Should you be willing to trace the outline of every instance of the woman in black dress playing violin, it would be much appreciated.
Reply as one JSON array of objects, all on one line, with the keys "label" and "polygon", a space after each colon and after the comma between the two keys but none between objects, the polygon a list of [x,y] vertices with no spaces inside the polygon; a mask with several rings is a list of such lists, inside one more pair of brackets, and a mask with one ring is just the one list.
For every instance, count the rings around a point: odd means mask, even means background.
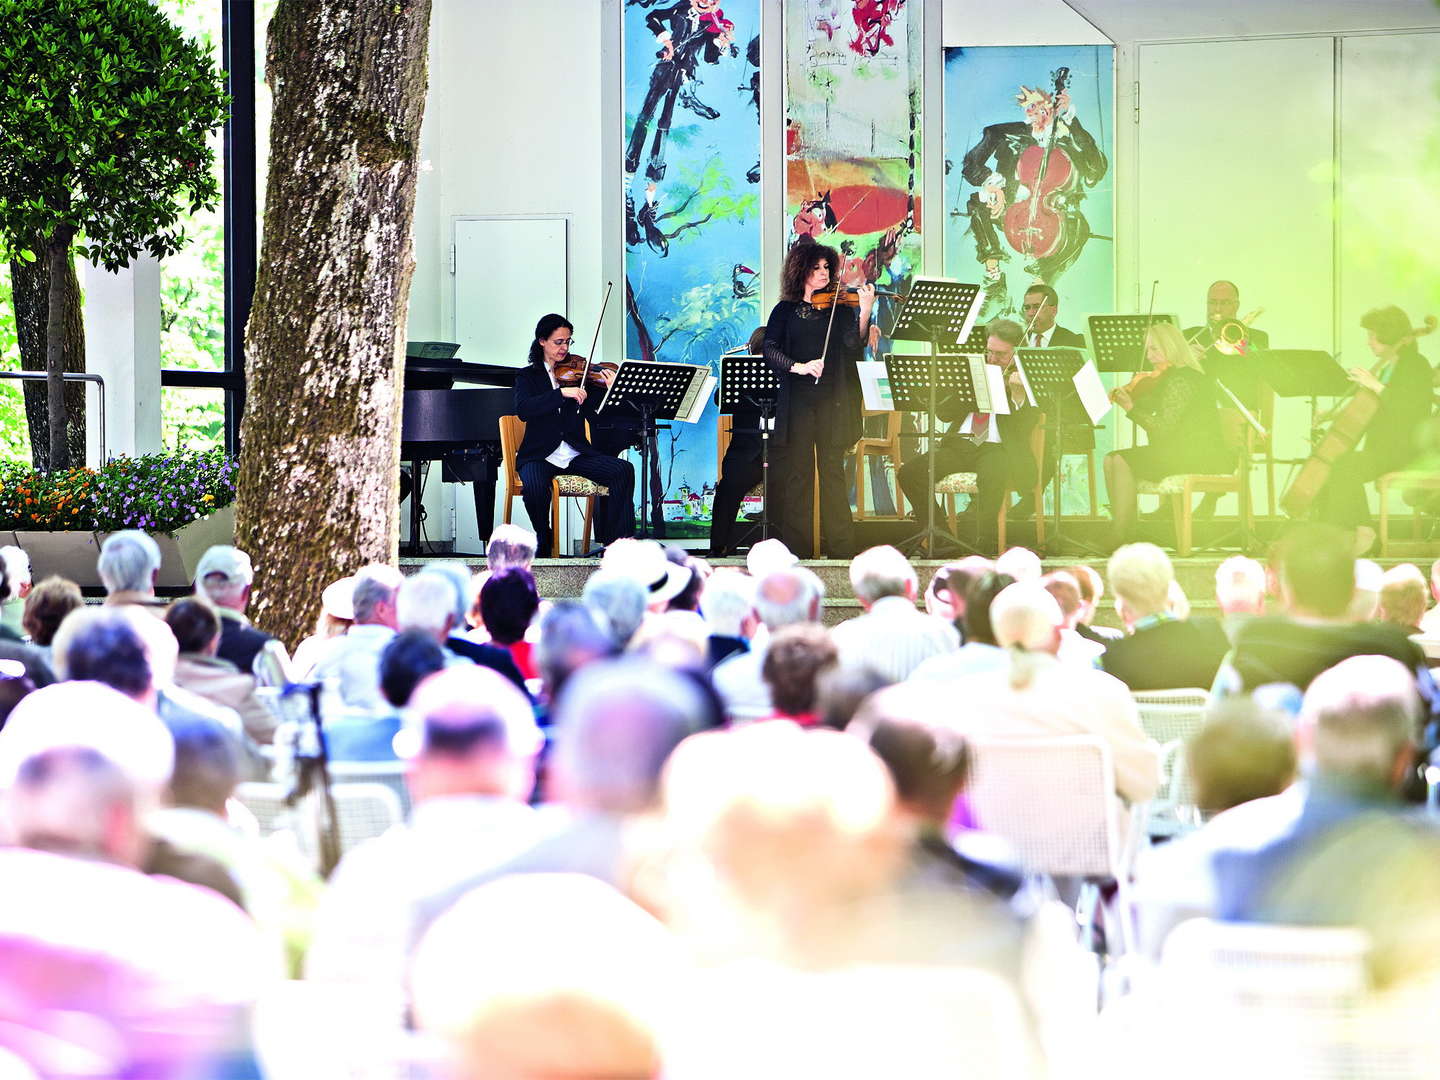
[{"label": "woman in black dress playing violin", "polygon": [[584,477],[609,488],[610,498],[598,501],[595,526],[598,539],[603,545],[635,534],[634,469],[629,461],[595,451],[587,438],[585,421],[595,413],[613,372],[596,364],[584,372],[583,358],[569,356],[574,326],[562,316],[550,313],[538,321],[529,353],[529,365],[517,375],[514,388],[515,413],[527,426],[517,454],[517,470],[524,488],[522,497],[538,541],[537,550],[545,554],[551,547],[551,490],[553,477],[567,473]]},{"label": "woman in black dress playing violin", "polygon": [[1223,441],[1214,380],[1207,376],[1179,330],[1166,322],[1151,325],[1145,342],[1145,355],[1152,369],[1137,376],[1127,387],[1115,389],[1110,396],[1147,434],[1148,444],[1110,452],[1103,458],[1116,544],[1132,540],[1136,517],[1138,480],[1159,480],[1172,475],[1193,473],[1222,474],[1235,471],[1237,456]]},{"label": "woman in black dress playing violin", "polygon": [[835,287],[840,256],[832,247],[802,242],[789,249],[782,272],[781,295],[765,326],[764,355],[781,380],[774,445],[776,460],[771,492],[771,515],[780,538],[795,553],[804,556],[811,550],[812,474],[818,468],[821,547],[832,557],[849,556],[854,546],[848,490],[843,469],[843,456],[855,443],[861,432],[861,392],[855,363],[861,356],[868,333],[876,291],[867,283],[854,290]]}]

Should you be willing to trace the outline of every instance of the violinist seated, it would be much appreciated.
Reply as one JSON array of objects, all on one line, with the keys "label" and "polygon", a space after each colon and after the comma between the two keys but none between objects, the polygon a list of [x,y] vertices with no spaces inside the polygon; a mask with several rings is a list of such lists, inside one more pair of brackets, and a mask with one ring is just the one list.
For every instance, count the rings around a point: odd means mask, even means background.
[{"label": "violinist seated", "polygon": [[1367,311],[1360,324],[1368,333],[1368,346],[1378,362],[1369,370],[1357,367],[1348,372],[1353,383],[1378,397],[1378,403],[1357,447],[1335,460],[1328,477],[1316,496],[1315,515],[1319,520],[1356,532],[1357,554],[1368,548],[1375,535],[1364,485],[1385,474],[1404,469],[1414,461],[1420,451],[1417,436],[1432,412],[1433,399],[1431,367],[1416,345],[1416,338],[1430,329],[1412,329],[1408,315],[1396,306],[1390,306]]},{"label": "violinist seated", "polygon": [[537,538],[537,551],[551,550],[551,493],[553,477],[563,474],[579,475],[609,488],[610,499],[597,502],[595,530],[602,545],[635,534],[634,469],[629,461],[598,452],[587,439],[585,423],[595,412],[613,375],[613,369],[590,366],[588,379],[581,381],[583,359],[568,355],[574,326],[558,314],[548,314],[538,322],[529,355],[529,365],[517,375],[514,390],[516,415],[526,424],[525,435],[517,453],[517,470],[523,486],[523,500]]},{"label": "violinist seated", "polygon": [[[1023,327],[1009,319],[995,319],[987,325],[986,363],[1006,369],[1012,408],[1011,414],[961,414],[958,394],[942,398],[937,403],[938,419],[954,425],[935,450],[935,476],[937,480],[955,472],[976,472],[977,479],[978,545],[983,552],[998,549],[998,510],[1010,491],[1028,491],[1035,486],[1039,469],[1031,446],[1030,433],[1043,414],[1037,408],[1025,404],[1017,372],[1013,366],[1015,350],[1023,338]],[[925,522],[925,506],[935,506],[936,521],[944,520],[944,512],[928,489],[929,467],[925,454],[910,458],[899,470],[899,484],[921,523]]]},{"label": "violinist seated", "polygon": [[1114,526],[1114,542],[1117,547],[1133,539],[1137,505],[1137,482],[1184,474],[1226,474],[1236,470],[1236,454],[1224,441],[1214,382],[1206,374],[1179,330],[1170,324],[1152,324],[1146,337],[1145,356],[1152,368],[1136,376],[1126,387],[1115,389],[1109,397],[1146,431],[1148,444],[1108,453],[1103,461]]}]

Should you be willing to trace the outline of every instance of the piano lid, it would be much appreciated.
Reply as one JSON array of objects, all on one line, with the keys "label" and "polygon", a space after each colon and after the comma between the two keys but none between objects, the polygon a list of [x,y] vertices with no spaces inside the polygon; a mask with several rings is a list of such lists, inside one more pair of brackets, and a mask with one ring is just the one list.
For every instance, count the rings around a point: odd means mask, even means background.
[{"label": "piano lid", "polygon": [[404,376],[404,390],[434,389],[450,389],[456,382],[513,388],[516,376],[523,366],[516,367],[483,363],[468,363],[457,359],[419,358],[407,357]]}]

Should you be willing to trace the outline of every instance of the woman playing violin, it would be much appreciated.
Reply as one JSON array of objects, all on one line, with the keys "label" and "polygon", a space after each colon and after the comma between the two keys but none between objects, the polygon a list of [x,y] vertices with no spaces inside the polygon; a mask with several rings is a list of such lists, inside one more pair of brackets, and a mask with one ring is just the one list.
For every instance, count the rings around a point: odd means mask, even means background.
[{"label": "woman playing violin", "polygon": [[1395,305],[1370,310],[1361,318],[1361,325],[1368,333],[1368,347],[1378,362],[1371,370],[1352,368],[1348,376],[1358,386],[1378,396],[1378,409],[1366,427],[1363,442],[1334,461],[1329,477],[1316,499],[1316,514],[1320,519],[1357,532],[1357,549],[1366,549],[1375,538],[1364,483],[1408,466],[1418,454],[1417,432],[1430,415],[1434,403],[1430,365],[1418,349],[1415,338],[1429,329],[1413,330],[1408,315]]},{"label": "woman playing violin", "polygon": [[843,459],[861,432],[861,395],[856,365],[869,333],[875,290],[869,283],[852,290],[837,286],[839,255],[832,247],[801,241],[789,250],[782,271],[781,296],[765,326],[764,355],[781,379],[774,443],[775,465],[771,517],[783,542],[798,555],[811,552],[812,470],[818,470],[821,544],[831,557],[847,556],[853,552],[853,531]]},{"label": "woman playing violin", "polygon": [[1152,369],[1111,393],[1111,399],[1147,432],[1148,444],[1111,452],[1103,460],[1117,545],[1131,540],[1135,524],[1138,480],[1158,480],[1167,476],[1190,473],[1226,474],[1235,470],[1236,456],[1223,440],[1214,382],[1207,376],[1179,330],[1168,323],[1152,324],[1146,338],[1145,355]]},{"label": "woman playing violin", "polygon": [[538,321],[529,353],[529,365],[517,375],[515,383],[515,413],[527,426],[517,454],[517,468],[523,487],[522,497],[538,541],[536,550],[547,553],[551,547],[551,489],[554,476],[564,474],[579,475],[609,488],[610,499],[597,501],[595,528],[602,545],[634,534],[634,469],[629,461],[597,452],[587,438],[585,420],[594,415],[612,376],[612,369],[591,365],[588,379],[582,379],[583,358],[569,356],[574,326],[561,315],[548,314]]}]

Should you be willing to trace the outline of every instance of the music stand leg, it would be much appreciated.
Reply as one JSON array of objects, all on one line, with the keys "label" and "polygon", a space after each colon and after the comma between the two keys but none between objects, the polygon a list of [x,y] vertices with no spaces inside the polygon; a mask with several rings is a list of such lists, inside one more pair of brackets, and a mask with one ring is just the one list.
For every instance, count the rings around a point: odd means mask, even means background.
[{"label": "music stand leg", "polygon": [[946,530],[938,528],[935,523],[935,454],[938,436],[937,397],[937,371],[936,360],[941,346],[938,333],[932,333],[928,375],[928,392],[929,442],[927,448],[927,489],[924,527],[902,541],[898,547],[908,555],[919,554],[922,547],[928,545],[930,558],[939,558],[941,541],[967,554],[982,554],[976,547],[966,543]]},{"label": "music stand leg", "polygon": [[[1052,534],[1045,545],[1046,554],[1060,555],[1063,550],[1063,543],[1067,540],[1087,554],[1102,556],[1106,554],[1102,549],[1081,540],[1064,536],[1061,529],[1062,513],[1061,509],[1064,435],[1064,423],[1060,397],[1058,391],[1052,398],[1051,406],[1055,416],[1056,449],[1056,467],[1052,479],[1053,519]],[[1043,507],[1036,506],[1037,519],[1042,515]]]}]

